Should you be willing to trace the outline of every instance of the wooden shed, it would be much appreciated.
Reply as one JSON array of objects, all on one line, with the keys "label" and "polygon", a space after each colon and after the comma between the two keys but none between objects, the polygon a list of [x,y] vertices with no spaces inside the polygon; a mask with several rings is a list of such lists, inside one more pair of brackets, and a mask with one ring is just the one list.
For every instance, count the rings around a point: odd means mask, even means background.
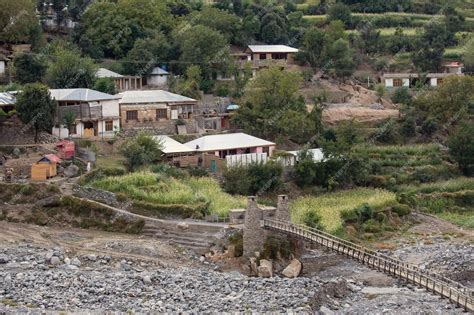
[{"label": "wooden shed", "polygon": [[53,177],[57,175],[57,164],[61,161],[59,157],[53,154],[48,154],[43,156],[40,160],[33,164],[31,168],[31,180],[37,181],[41,181]]}]

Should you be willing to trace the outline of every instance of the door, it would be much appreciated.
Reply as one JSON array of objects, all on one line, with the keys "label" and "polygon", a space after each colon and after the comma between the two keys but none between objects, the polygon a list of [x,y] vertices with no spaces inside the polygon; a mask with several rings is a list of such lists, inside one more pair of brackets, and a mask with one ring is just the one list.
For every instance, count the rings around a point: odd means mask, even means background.
[{"label": "door", "polygon": [[215,173],[217,170],[217,162],[215,160],[211,160],[210,163],[210,168],[211,172]]}]

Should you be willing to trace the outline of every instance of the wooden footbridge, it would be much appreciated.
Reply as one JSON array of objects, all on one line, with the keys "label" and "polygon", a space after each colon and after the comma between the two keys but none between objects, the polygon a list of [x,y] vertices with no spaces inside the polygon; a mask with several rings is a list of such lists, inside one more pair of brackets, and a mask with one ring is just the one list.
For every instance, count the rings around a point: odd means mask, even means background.
[{"label": "wooden footbridge", "polygon": [[416,265],[409,264],[353,243],[316,229],[301,225],[292,224],[288,222],[272,220],[263,220],[262,227],[269,230],[290,235],[300,239],[324,246],[336,252],[347,256],[359,262],[379,271],[384,272],[394,277],[416,285],[450,300],[453,303],[467,311],[474,312],[474,291],[448,278],[436,273],[419,269]]}]

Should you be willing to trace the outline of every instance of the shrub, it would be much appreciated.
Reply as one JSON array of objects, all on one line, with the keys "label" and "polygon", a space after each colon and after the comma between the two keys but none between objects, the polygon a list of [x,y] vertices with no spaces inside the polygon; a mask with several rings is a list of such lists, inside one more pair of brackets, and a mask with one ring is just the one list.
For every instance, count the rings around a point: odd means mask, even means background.
[{"label": "shrub", "polygon": [[291,245],[287,238],[268,236],[265,241],[263,247],[263,251],[261,255],[262,258],[275,259],[279,258],[279,253],[282,258],[288,258],[291,254]]},{"label": "shrub", "polygon": [[402,123],[400,131],[403,136],[407,137],[411,137],[415,136],[416,132],[416,123],[414,118],[410,116],[411,117],[406,117],[403,123]]},{"label": "shrub", "polygon": [[399,216],[401,217],[407,215],[411,213],[411,210],[409,206],[404,204],[396,204],[398,205],[393,205],[391,208],[393,212],[394,212]]},{"label": "shrub", "polygon": [[364,222],[374,217],[374,211],[372,207],[370,207],[367,203],[365,204],[355,210],[358,215],[359,219],[359,222]]},{"label": "shrub", "polygon": [[383,230],[380,224],[380,223],[373,219],[370,219],[365,222],[364,223],[362,226],[363,231],[367,233],[378,233],[382,231]]},{"label": "shrub", "polygon": [[313,228],[320,229],[322,229],[321,222],[321,216],[315,212],[307,212],[304,217],[303,222],[306,226]]},{"label": "shrub", "polygon": [[120,149],[121,153],[126,157],[127,161],[126,163],[129,169],[132,170],[136,169],[141,166],[160,160],[162,157],[162,145],[156,141],[149,135],[141,131],[136,137],[128,139],[122,146]]},{"label": "shrub", "polygon": [[227,168],[224,172],[224,188],[226,192],[233,194],[250,195],[265,191],[274,191],[281,186],[282,181],[281,178],[283,170],[281,165],[276,162],[269,162],[265,163],[255,163],[245,166],[239,166]]},{"label": "shrub", "polygon": [[458,164],[460,169],[464,175],[469,176],[474,175],[474,124],[471,122],[463,122],[450,137],[448,141],[449,152],[451,156],[455,159]]},{"label": "shrub", "polygon": [[437,125],[435,120],[430,118],[426,118],[428,119],[424,120],[421,126],[421,133],[426,136],[431,136],[437,129]]},{"label": "shrub", "polygon": [[191,176],[198,177],[205,177],[209,176],[209,172],[204,168],[200,167],[192,167],[189,169],[189,173]]},{"label": "shrub", "polygon": [[207,214],[208,203],[197,203],[192,205],[176,204],[158,204],[141,201],[137,200],[133,202],[133,209],[132,211],[137,213],[154,216],[172,215],[176,215],[185,218],[193,218],[198,219],[203,218],[205,214]]},{"label": "shrub", "polygon": [[392,102],[399,104],[403,104],[407,105],[411,103],[412,99],[411,95],[410,95],[407,87],[399,87],[401,88],[397,88],[391,97]]},{"label": "shrub", "polygon": [[375,217],[376,220],[381,223],[385,223],[389,220],[388,219],[386,214],[382,212],[378,212]]}]

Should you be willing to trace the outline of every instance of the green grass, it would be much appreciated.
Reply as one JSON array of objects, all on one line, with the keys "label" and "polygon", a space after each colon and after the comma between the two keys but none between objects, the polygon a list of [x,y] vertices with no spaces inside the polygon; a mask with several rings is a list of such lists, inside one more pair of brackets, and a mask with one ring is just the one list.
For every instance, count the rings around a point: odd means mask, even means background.
[{"label": "green grass", "polygon": [[156,174],[149,171],[142,171],[120,176],[114,176],[98,179],[90,183],[91,186],[97,188],[117,193],[122,193],[131,199],[155,204],[174,205],[189,205],[193,206],[199,204],[208,203],[207,211],[222,216],[227,215],[230,209],[237,208],[245,208],[246,204],[246,197],[238,196],[232,196],[222,191],[217,181],[212,178],[206,177],[187,177],[180,179],[160,174]]},{"label": "green grass", "polygon": [[401,187],[401,191],[404,192],[415,193],[428,194],[436,192],[455,192],[465,190],[474,190],[474,178],[460,177],[446,181],[430,183],[427,183],[419,185],[410,185]]},{"label": "green grass", "polygon": [[445,220],[457,225],[468,228],[473,229],[474,229],[474,213],[472,212],[465,213],[451,212],[441,212],[443,213],[434,214],[438,217]]},{"label": "green grass", "polygon": [[99,167],[104,168],[122,168],[124,167],[125,159],[122,155],[116,155],[98,156],[96,161],[96,165]]},{"label": "green grass", "polygon": [[300,197],[291,204],[291,217],[293,222],[302,224],[307,213],[314,212],[321,217],[321,224],[325,230],[331,233],[335,233],[342,227],[343,221],[340,214],[345,211],[349,211],[366,203],[375,209],[379,209],[394,204],[396,201],[395,194],[381,189],[358,188],[356,189],[325,194],[317,197],[311,196]]}]

